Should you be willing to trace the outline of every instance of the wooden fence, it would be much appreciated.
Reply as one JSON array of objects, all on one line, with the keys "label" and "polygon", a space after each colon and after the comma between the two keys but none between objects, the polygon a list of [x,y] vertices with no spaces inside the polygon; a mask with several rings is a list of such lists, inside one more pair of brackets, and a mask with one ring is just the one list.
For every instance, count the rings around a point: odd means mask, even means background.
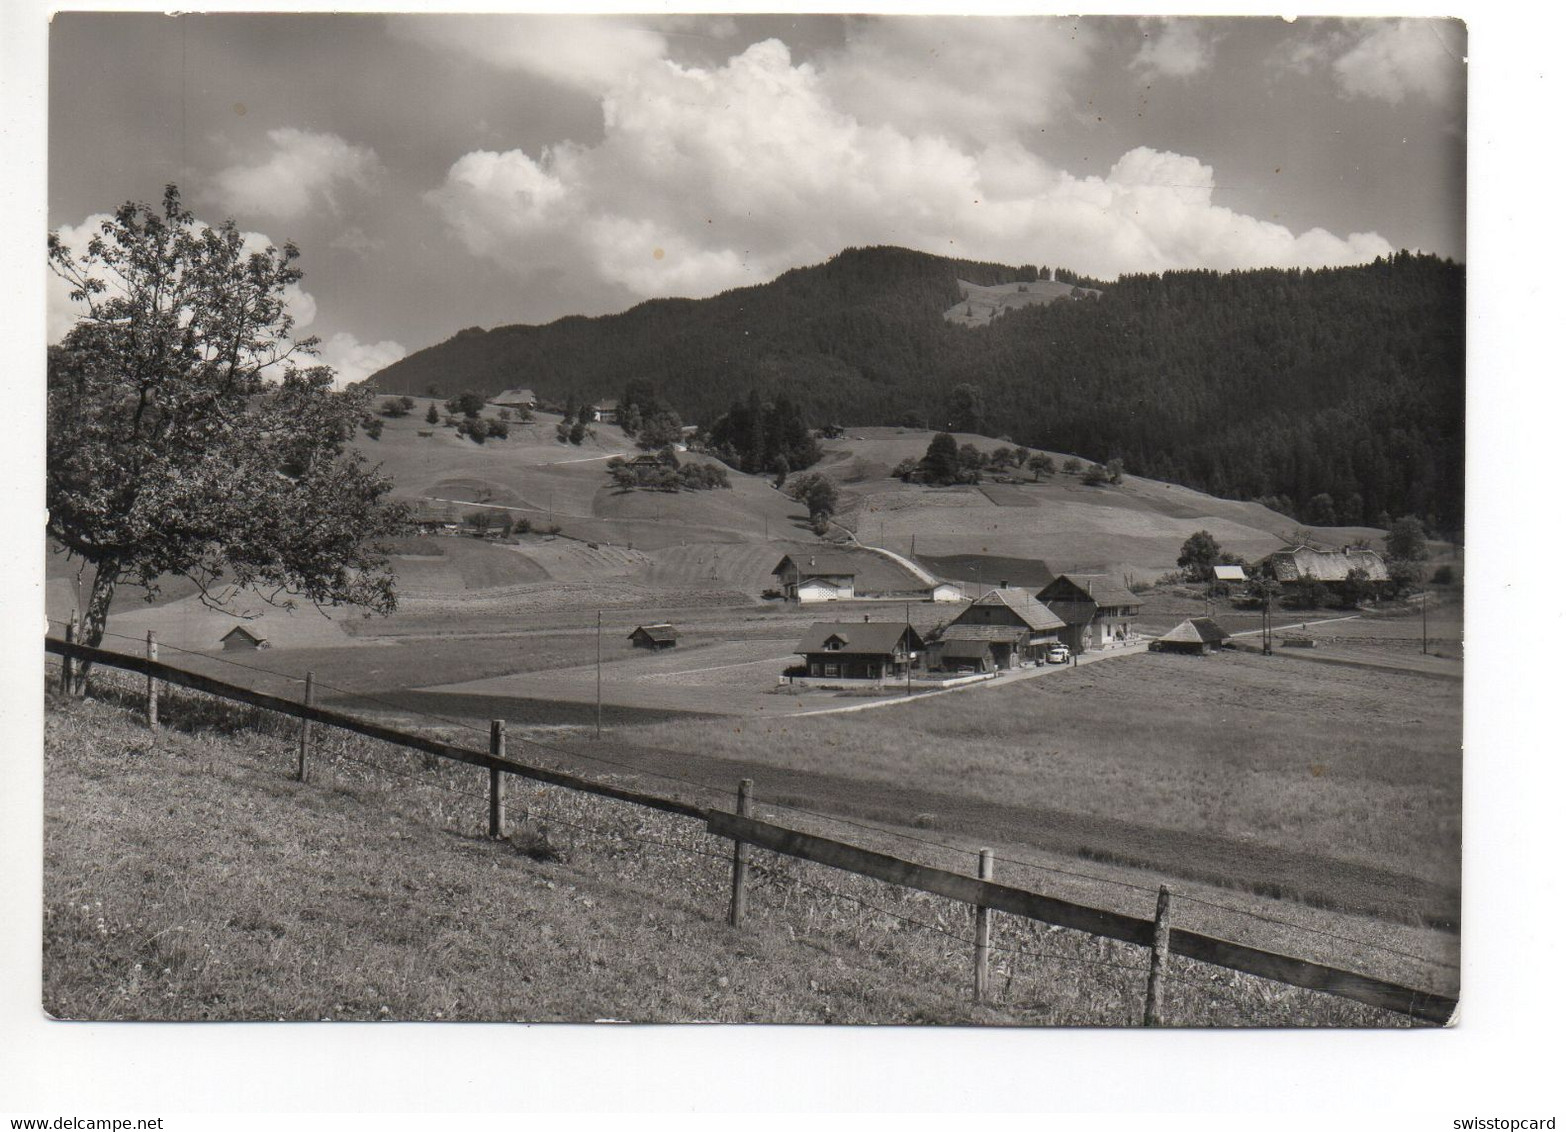
[{"label": "wooden fence", "polygon": [[45,650],[64,658],[65,683],[70,687],[73,662],[97,664],[146,676],[148,721],[156,726],[158,681],[300,719],[297,777],[305,779],[312,722],[489,770],[488,817],[492,837],[504,832],[504,778],[507,774],[702,821],[711,835],[733,842],[733,880],[729,920],[736,926],[744,925],[748,845],[972,905],[977,911],[974,996],[982,1001],[988,981],[988,913],[995,911],[1148,948],[1150,955],[1144,1021],[1156,1026],[1168,954],[1175,955],[1297,987],[1322,992],[1434,1024],[1446,1025],[1457,1007],[1455,998],[1181,929],[1169,925],[1170,889],[1162,886],[1153,920],[1084,905],[989,880],[989,851],[981,852],[978,876],[963,875],[750,817],[750,781],[741,784],[735,812],[712,809],[521,762],[506,756],[503,723],[492,724],[490,751],[479,751],[387,727],[309,703],[313,680],[307,675],[304,703],[224,682],[156,661],[156,647],[149,635],[148,656],[138,657],[46,637]]}]

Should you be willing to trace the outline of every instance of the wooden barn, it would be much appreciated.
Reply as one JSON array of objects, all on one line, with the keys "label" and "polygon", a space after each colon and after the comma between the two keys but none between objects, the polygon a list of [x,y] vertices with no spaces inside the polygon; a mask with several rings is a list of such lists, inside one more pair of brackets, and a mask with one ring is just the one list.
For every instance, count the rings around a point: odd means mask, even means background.
[{"label": "wooden barn", "polygon": [[240,650],[251,651],[270,647],[267,640],[248,629],[242,626],[235,626],[219,640],[224,651],[236,651]]},{"label": "wooden barn", "polygon": [[988,671],[1009,669],[1025,664],[1041,662],[1048,648],[1061,642],[1066,623],[1045,605],[1023,590],[1002,587],[989,592],[972,602],[942,630],[928,667],[943,671]]},{"label": "wooden barn", "polygon": [[871,622],[867,620],[859,623],[814,623],[793,651],[804,657],[805,676],[818,679],[879,680],[906,677],[919,652],[924,648],[924,641],[912,627],[902,622]]},{"label": "wooden barn", "polygon": [[1201,655],[1218,651],[1231,635],[1211,618],[1199,617],[1186,620],[1148,644],[1149,651],[1181,653]]},{"label": "wooden barn", "polygon": [[638,626],[628,637],[633,647],[661,650],[673,648],[677,645],[678,632],[670,623],[658,623],[648,625]]},{"label": "wooden barn", "polygon": [[1047,605],[1068,626],[1067,641],[1074,651],[1107,648],[1129,643],[1136,636],[1131,624],[1140,612],[1142,601],[1122,583],[1106,575],[1060,574],[1037,594],[1037,599]]}]

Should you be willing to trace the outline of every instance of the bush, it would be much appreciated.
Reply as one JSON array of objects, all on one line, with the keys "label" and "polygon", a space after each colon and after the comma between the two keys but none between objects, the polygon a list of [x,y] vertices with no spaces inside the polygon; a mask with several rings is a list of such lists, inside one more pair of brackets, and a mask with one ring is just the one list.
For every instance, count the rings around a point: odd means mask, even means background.
[{"label": "bush", "polygon": [[470,419],[477,418],[481,413],[486,402],[482,394],[472,391],[465,391],[445,403],[447,411],[455,415],[460,414]]}]

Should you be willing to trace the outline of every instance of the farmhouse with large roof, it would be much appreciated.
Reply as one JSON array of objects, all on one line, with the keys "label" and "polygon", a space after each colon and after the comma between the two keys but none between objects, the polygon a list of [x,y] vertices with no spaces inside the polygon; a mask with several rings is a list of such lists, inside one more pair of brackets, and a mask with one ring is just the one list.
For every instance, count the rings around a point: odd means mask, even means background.
[{"label": "farmhouse with large roof", "polygon": [[1363,572],[1367,582],[1383,587],[1390,581],[1386,566],[1380,554],[1367,548],[1347,548],[1325,551],[1302,545],[1275,552],[1264,560],[1264,567],[1270,571],[1276,580],[1286,586],[1309,580],[1320,582],[1329,589],[1335,589],[1347,582],[1350,571],[1357,569]]},{"label": "farmhouse with large roof", "polygon": [[938,648],[927,667],[948,671],[971,668],[977,671],[1003,670],[1041,661],[1049,646],[1059,644],[1066,622],[1025,591],[1004,586],[990,591],[969,604],[939,635]]},{"label": "farmhouse with large roof", "polygon": [[1045,604],[1068,625],[1067,640],[1074,651],[1112,647],[1127,643],[1135,637],[1131,622],[1140,612],[1142,601],[1120,582],[1107,575],[1060,574],[1037,594],[1037,599]]}]

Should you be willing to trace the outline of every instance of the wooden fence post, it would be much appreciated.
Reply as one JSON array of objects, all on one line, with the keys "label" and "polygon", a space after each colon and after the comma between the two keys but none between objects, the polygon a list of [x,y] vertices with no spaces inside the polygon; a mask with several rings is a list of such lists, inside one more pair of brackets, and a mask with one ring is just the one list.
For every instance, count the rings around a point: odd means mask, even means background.
[{"label": "wooden fence post", "polygon": [[[310,743],[311,723],[307,717],[301,720],[296,778],[300,782],[306,781],[307,771],[307,761]],[[305,681],[303,703],[307,707],[312,705],[313,695],[313,671],[307,671]]]},{"label": "wooden fence post", "polygon": [[[158,725],[158,688],[156,680],[149,671],[146,681],[146,708],[148,727],[155,729]],[[158,650],[155,631],[148,629],[146,636],[146,656],[149,661],[158,662]]]},{"label": "wooden fence post", "polygon": [[[489,770],[489,798],[488,835],[492,838],[502,838],[505,834],[504,778],[500,768],[491,766]],[[506,745],[504,720],[494,718],[491,722],[490,739],[490,754],[498,758],[505,758]]]},{"label": "wooden fence post", "polygon": [[1162,1003],[1163,979],[1168,960],[1170,933],[1170,903],[1171,891],[1167,885],[1160,885],[1156,907],[1154,926],[1154,937],[1144,1010],[1143,1025],[1149,1027],[1158,1026]]},{"label": "wooden fence post", "polygon": [[[65,654],[62,658],[61,678],[62,682],[61,691],[68,696],[74,694],[75,677],[75,666],[74,657]],[[65,642],[70,643],[75,643],[78,633],[78,613],[73,609],[70,618],[65,627]]]},{"label": "wooden fence post", "polygon": [[[975,933],[974,1002],[981,1004],[987,1002],[989,990],[989,966],[991,910],[980,903],[976,906]],[[993,875],[993,856],[991,848],[981,848],[979,856],[979,879],[985,881],[991,880]]]},{"label": "wooden fence post", "polygon": [[[736,838],[734,845],[731,903],[729,922],[732,927],[743,927],[746,901],[746,883],[748,875],[748,856],[745,843]],[[738,816],[747,818],[751,816],[751,798],[752,780],[747,778],[739,782],[736,812]]]}]

